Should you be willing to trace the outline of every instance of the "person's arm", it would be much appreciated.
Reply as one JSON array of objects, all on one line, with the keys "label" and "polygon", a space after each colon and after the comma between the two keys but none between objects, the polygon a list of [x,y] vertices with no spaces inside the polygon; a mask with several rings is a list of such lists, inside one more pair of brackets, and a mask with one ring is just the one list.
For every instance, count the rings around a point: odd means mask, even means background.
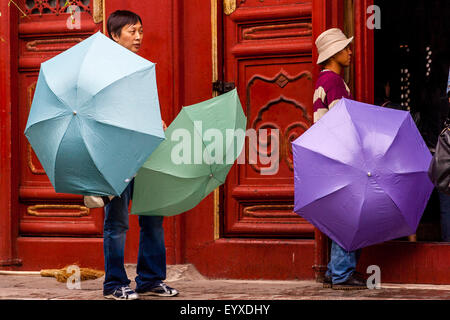
[{"label": "person's arm", "polygon": [[162,120],[162,124],[164,132],[167,128],[167,126],[164,120]]},{"label": "person's arm", "polygon": [[313,123],[316,123],[328,110],[327,106],[324,103],[324,102],[326,98],[326,94],[324,88],[320,86],[315,90],[313,98],[313,111],[314,109],[313,118]]}]

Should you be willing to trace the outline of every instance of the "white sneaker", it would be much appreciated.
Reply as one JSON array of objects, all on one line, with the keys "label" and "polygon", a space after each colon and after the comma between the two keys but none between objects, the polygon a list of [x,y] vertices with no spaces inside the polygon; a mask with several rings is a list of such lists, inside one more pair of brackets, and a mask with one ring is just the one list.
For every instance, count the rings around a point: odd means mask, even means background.
[{"label": "white sneaker", "polygon": [[139,299],[139,295],[133,290],[128,286],[125,286],[118,288],[111,294],[103,296],[107,299],[124,300],[134,300]]},{"label": "white sneaker", "polygon": [[166,297],[170,297],[178,295],[178,291],[176,289],[172,288],[163,282],[161,282],[155,286],[146,290],[139,290],[139,288],[136,292],[140,295],[144,296],[148,295],[152,295]]},{"label": "white sneaker", "polygon": [[84,205],[88,208],[99,208],[103,207],[111,201],[114,197],[115,196],[84,196]]}]

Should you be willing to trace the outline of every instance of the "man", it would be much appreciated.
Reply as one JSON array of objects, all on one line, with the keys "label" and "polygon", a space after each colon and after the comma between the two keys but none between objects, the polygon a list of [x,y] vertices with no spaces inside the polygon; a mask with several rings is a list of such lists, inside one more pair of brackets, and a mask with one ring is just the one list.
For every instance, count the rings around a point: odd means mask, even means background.
[{"label": "man", "polygon": [[[434,54],[432,67],[430,69],[430,74],[427,81],[422,87],[421,98],[420,103],[428,109],[428,121],[424,121],[424,129],[429,138],[427,140],[430,151],[434,154],[436,150],[436,146],[440,133],[446,128],[446,124],[450,116],[450,99],[449,95],[450,85],[450,68],[449,53],[445,46],[433,49]],[[440,219],[441,241],[446,242],[450,242],[450,195],[449,195],[437,189],[439,198],[440,208]]]},{"label": "man", "polygon": [[[102,207],[105,203],[104,240],[105,278],[103,286],[104,297],[109,299],[124,300],[131,300],[138,299],[139,295],[176,296],[178,291],[166,285],[163,281],[166,276],[166,256],[163,225],[163,217],[155,216],[139,216],[140,234],[138,259],[137,263],[136,292],[129,287],[130,281],[127,276],[124,266],[124,254],[126,235],[128,228],[128,208],[133,192],[134,178],[123,192],[120,197],[85,197],[85,204],[89,207]],[[117,10],[110,15],[107,22],[107,26],[109,37],[119,44],[135,53],[141,48],[143,37],[142,19],[136,14],[125,10]]]},{"label": "man", "polygon": [[[344,68],[350,66],[352,52],[349,47],[353,37],[347,39],[340,29],[334,28],[326,31],[319,35],[315,43],[317,47],[319,55],[317,63],[323,67],[316,84],[313,101],[314,119],[315,123],[331,108],[342,98],[352,99],[350,91],[340,74]],[[363,279],[355,271],[357,262],[360,254],[360,250],[349,252],[346,251],[332,240],[331,253],[331,257],[326,274],[325,273],[324,287],[339,290],[366,289],[367,287]]]}]

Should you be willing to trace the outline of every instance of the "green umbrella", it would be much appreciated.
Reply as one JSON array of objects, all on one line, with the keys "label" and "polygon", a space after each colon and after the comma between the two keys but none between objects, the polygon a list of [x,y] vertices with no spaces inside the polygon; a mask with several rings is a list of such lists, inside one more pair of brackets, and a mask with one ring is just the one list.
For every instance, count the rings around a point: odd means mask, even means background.
[{"label": "green umbrella", "polygon": [[227,175],[243,148],[245,139],[246,120],[236,89],[227,93],[194,105],[183,107],[178,115],[165,132],[167,139],[163,141],[147,160],[138,172],[135,181],[131,214],[146,215],[169,216],[179,214],[191,209],[215,189],[224,183]]}]

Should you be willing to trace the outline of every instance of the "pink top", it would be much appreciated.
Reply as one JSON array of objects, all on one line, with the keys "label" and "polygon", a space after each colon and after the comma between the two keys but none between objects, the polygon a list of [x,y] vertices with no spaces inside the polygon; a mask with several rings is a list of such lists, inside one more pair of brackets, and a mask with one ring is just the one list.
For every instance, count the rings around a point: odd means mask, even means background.
[{"label": "pink top", "polygon": [[347,98],[353,100],[350,90],[341,76],[330,70],[326,69],[320,73],[318,78],[316,84],[313,100],[314,122],[316,122],[331,108],[342,98]]}]

